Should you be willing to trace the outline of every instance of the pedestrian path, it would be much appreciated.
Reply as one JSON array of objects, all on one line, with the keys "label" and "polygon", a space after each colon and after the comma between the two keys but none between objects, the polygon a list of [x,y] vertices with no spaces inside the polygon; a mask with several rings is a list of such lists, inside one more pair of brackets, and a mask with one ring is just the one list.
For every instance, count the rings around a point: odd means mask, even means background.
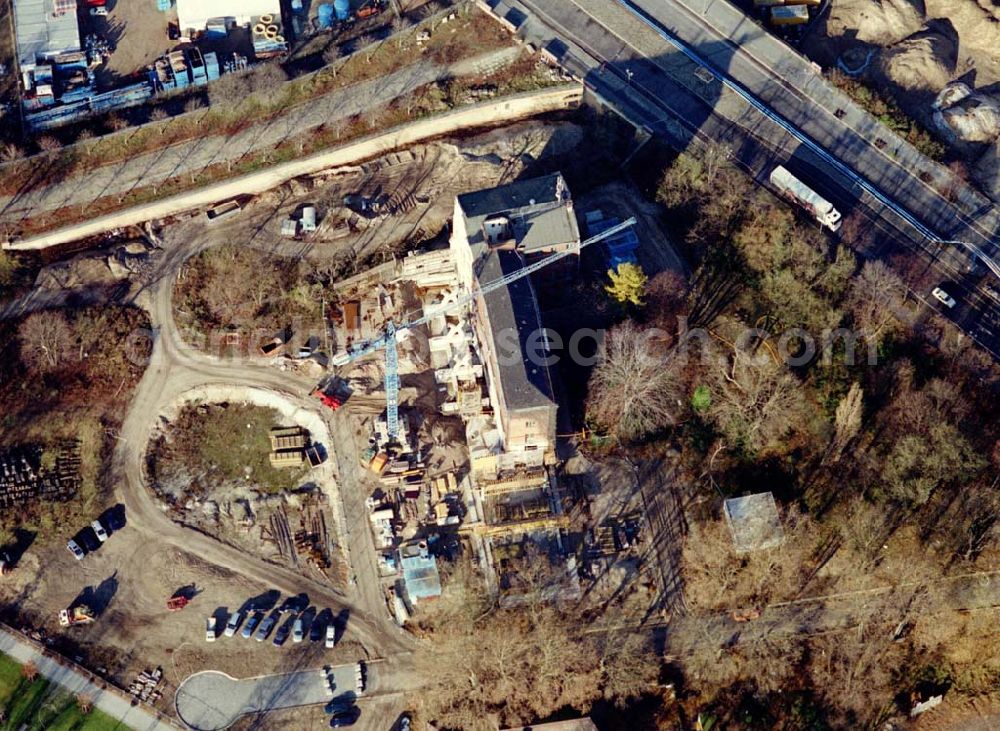
[{"label": "pedestrian path", "polygon": [[101,711],[137,731],[175,731],[181,727],[166,720],[158,720],[153,712],[139,706],[133,706],[124,693],[103,689],[82,672],[71,665],[61,663],[51,657],[45,655],[31,643],[6,628],[0,627],[0,651],[21,663],[33,663],[41,675],[73,694],[86,694]]}]

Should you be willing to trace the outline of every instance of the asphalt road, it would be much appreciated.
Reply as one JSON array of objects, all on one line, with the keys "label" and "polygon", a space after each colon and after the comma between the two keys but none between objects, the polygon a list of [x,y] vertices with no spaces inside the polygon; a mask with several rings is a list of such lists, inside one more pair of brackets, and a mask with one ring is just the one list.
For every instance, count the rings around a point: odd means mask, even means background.
[{"label": "asphalt road", "polygon": [[[644,1],[633,6],[599,0],[513,0],[529,14],[519,32],[540,45],[546,46],[604,102],[640,127],[682,149],[707,143],[727,146],[736,161],[765,186],[771,169],[782,163],[845,212],[858,211],[880,232],[878,249],[858,252],[867,257],[887,258],[898,252],[914,252],[927,264],[929,285],[914,293],[947,316],[992,353],[1000,358],[1000,282],[961,245],[942,245],[925,235],[928,227],[941,237],[967,240],[991,252],[997,251],[991,240],[998,226],[996,209],[986,198],[953,178],[947,170],[927,160],[828,85],[804,59],[721,0],[694,11],[676,0]],[[931,287],[944,283],[956,294],[960,305],[949,311],[928,296]],[[697,55],[695,59],[666,40],[671,33],[686,42]],[[721,76],[750,92],[743,96],[719,80]],[[888,203],[870,190],[889,191],[894,201]],[[636,11],[649,13],[644,21]]]}]

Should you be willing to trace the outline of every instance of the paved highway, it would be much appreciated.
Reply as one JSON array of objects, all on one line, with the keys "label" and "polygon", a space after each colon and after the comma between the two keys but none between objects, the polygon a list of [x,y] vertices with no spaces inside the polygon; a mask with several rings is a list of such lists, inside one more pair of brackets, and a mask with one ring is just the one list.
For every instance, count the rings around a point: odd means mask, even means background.
[{"label": "paved highway", "polygon": [[527,13],[519,32],[543,46],[554,37],[558,45],[548,47],[604,101],[638,125],[683,149],[695,143],[721,143],[763,185],[775,164],[784,164],[846,212],[860,211],[880,233],[877,247],[858,251],[864,256],[885,258],[907,250],[918,253],[929,268],[915,294],[927,300],[930,288],[947,281],[961,303],[946,314],[994,355],[1000,358],[1000,281],[972,256],[967,246],[943,244],[937,239],[962,240],[997,259],[994,237],[1000,218],[994,205],[942,167],[927,160],[823,80],[810,63],[722,0],[645,0],[611,3],[601,0],[517,0]]}]

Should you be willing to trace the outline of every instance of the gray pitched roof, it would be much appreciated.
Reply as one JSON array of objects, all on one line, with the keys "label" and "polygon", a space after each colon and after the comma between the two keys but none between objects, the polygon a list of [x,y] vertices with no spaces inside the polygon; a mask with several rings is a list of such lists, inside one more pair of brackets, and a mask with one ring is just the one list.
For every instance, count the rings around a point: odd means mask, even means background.
[{"label": "gray pitched roof", "polygon": [[[525,277],[485,294],[484,298],[493,335],[495,352],[504,399],[509,410],[552,406],[555,400],[548,367],[530,360],[529,346],[533,349],[538,348],[538,334],[542,327],[530,278]],[[489,252],[483,262],[477,278],[482,286],[523,267],[524,262],[518,253],[506,249]],[[542,350],[537,356],[544,358],[546,354]]]},{"label": "gray pitched roof", "polygon": [[575,215],[570,204],[570,192],[559,172],[542,177],[518,181],[502,186],[468,193],[458,196],[459,205],[464,215],[470,245],[476,255],[484,244],[483,223],[487,218],[504,215],[511,219],[513,237],[520,251],[530,252],[554,245],[579,241],[580,237]]}]

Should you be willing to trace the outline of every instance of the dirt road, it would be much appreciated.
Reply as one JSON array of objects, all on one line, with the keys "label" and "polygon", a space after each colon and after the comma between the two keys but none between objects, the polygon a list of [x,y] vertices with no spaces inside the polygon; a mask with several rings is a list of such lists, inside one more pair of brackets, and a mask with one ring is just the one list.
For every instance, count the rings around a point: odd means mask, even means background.
[{"label": "dirt road", "polygon": [[205,135],[127,160],[88,171],[84,179],[73,178],[42,187],[33,187],[11,195],[0,195],[0,223],[12,223],[63,207],[87,203],[105,196],[120,195],[183,175],[196,175],[209,166],[227,162],[236,163],[261,150],[272,149],[288,139],[324,125],[331,125],[358,115],[363,115],[421,87],[439,80],[492,68],[497,62],[510,62],[510,48],[444,66],[425,59],[385,76],[359,83],[310,100],[289,109],[281,115],[232,135],[217,135],[206,129]]}]

